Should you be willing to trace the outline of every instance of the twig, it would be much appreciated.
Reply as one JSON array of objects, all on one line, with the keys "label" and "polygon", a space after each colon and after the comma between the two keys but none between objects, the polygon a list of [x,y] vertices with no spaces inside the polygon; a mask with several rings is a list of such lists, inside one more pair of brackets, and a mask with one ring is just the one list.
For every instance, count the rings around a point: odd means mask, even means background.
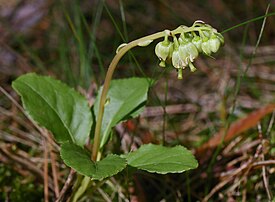
[{"label": "twig", "polygon": [[273,111],[272,116],[270,120],[266,134],[266,136],[270,136],[269,135],[273,126],[275,115],[275,111]]},{"label": "twig", "polygon": [[[270,191],[269,186],[268,180],[266,174],[266,167],[264,166],[262,166],[262,172],[263,180],[264,184],[263,182],[268,198],[270,202],[272,200],[272,196]],[[264,161],[264,157],[263,155],[263,159]]]},{"label": "twig", "polygon": [[0,151],[2,153],[10,159],[20,164],[25,167],[29,170],[36,174],[42,179],[44,178],[43,173],[39,168],[38,168],[31,162],[26,159],[24,159],[18,156],[11,153],[2,145],[1,144]]},{"label": "twig", "polygon": [[214,187],[208,195],[203,198],[202,202],[206,202],[209,201],[210,198],[218,191],[228,183],[232,180],[233,180],[233,176],[232,176],[227,179],[221,182]]},{"label": "twig", "polygon": [[104,192],[101,188],[97,188],[97,190],[101,195],[106,202],[112,202],[112,200],[108,195],[108,194]]},{"label": "twig", "polygon": [[48,153],[50,153],[51,165],[52,172],[53,178],[54,191],[56,198],[59,196],[60,190],[59,192],[58,178],[58,174],[57,170],[55,154],[54,155],[52,144],[50,144],[50,142],[51,140],[49,131],[45,129],[44,129],[40,132],[43,132],[45,137],[47,137],[46,146],[50,147],[48,149]]},{"label": "twig", "polygon": [[252,166],[254,167],[263,166],[271,165],[275,165],[275,160],[268,160],[264,161],[254,162]]},{"label": "twig", "polygon": [[[28,159],[22,158],[22,156],[15,155],[10,152],[4,145],[0,145],[0,152],[8,158],[12,160],[12,163],[16,163],[15,162],[19,164],[28,170],[32,173],[36,174],[41,180],[42,182],[44,179],[44,175],[42,171],[32,162]],[[53,189],[52,184],[52,182],[50,178],[49,181],[49,186],[52,190]]]},{"label": "twig", "polygon": [[43,171],[44,177],[44,200],[45,202],[49,202],[49,197],[48,182],[48,150],[47,141],[45,140],[43,141],[44,145],[44,167]]},{"label": "twig", "polygon": [[[266,174],[266,168],[264,164],[262,167],[262,174],[264,187],[266,191],[269,201],[271,201],[272,197],[270,192],[268,180]],[[260,123],[259,122],[258,127],[259,139],[261,139],[261,144],[259,145],[260,147],[258,154],[258,157],[259,155],[262,161],[263,159],[263,162],[265,158],[264,155],[264,141],[262,133],[262,131]]]},{"label": "twig", "polygon": [[[31,122],[38,131],[43,135],[44,135],[45,138],[47,138],[47,136],[45,136],[45,133],[44,133],[42,128],[34,121],[30,118],[23,108],[5,89],[0,86],[0,90],[11,102],[15,104],[16,108],[17,106],[18,108]],[[52,137],[49,142],[50,143],[54,145],[55,147],[59,148],[59,147],[54,141],[53,139],[52,141]]]},{"label": "twig", "polygon": [[67,200],[67,198],[71,195],[69,194],[68,196],[69,191],[70,192],[73,185],[73,183],[75,178],[76,170],[75,172],[72,168],[63,187],[58,198],[57,198],[55,202],[62,202]]},{"label": "twig", "polygon": [[51,144],[49,144],[50,150],[51,165],[53,178],[54,190],[56,198],[58,197],[60,193],[58,181],[58,172],[56,164],[56,156],[54,152],[53,153]]}]

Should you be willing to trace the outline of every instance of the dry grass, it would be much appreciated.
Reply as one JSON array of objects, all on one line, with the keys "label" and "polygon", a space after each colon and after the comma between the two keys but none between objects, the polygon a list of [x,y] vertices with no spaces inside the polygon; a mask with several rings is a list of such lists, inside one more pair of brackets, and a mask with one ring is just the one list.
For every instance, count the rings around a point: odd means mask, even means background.
[{"label": "dry grass", "polygon": [[[83,28],[84,43],[93,57],[88,56],[80,51],[77,41],[66,17],[65,9],[74,22],[77,17],[70,0],[62,4],[51,1],[21,1],[7,8],[0,3],[0,81],[1,85],[0,102],[0,165],[7,165],[25,180],[22,184],[43,185],[44,200],[52,201],[61,196],[60,201],[64,200],[73,183],[74,175],[62,162],[58,154],[59,147],[51,138],[50,134],[27,118],[20,107],[19,98],[11,88],[11,81],[21,74],[32,71],[55,76],[81,89],[92,102],[96,85],[102,84],[104,72],[100,66],[107,67],[110,60],[119,44],[163,29],[172,29],[181,24],[190,25],[194,20],[202,19],[220,30],[224,30],[232,26],[265,13],[267,5],[266,1],[241,1],[235,4],[228,1],[208,0],[204,4],[199,1],[182,2],[178,1],[115,1],[107,0],[104,8],[99,1],[83,1],[80,6],[88,25],[93,29],[88,31]],[[267,19],[260,44],[253,59],[252,56],[256,46],[263,20],[230,31],[225,34],[226,44],[215,60],[202,56],[196,63],[198,71],[192,74],[185,70],[184,80],[178,81],[174,71],[166,70],[157,67],[157,59],[154,55],[153,47],[133,49],[132,56],[124,58],[115,77],[146,76],[157,78],[163,75],[151,91],[147,109],[139,118],[120,125],[116,129],[117,135],[109,147],[119,151],[148,142],[158,143],[164,135],[168,145],[182,144],[194,151],[221,129],[228,128],[230,123],[270,103],[274,103],[275,79],[274,65],[275,61],[274,48],[275,22],[272,16]],[[271,199],[275,193],[274,164],[275,155],[274,150],[275,139],[273,126],[274,114],[263,117],[256,126],[252,126],[222,146],[218,146],[218,152],[214,153],[205,152],[203,157],[198,159],[201,163],[199,169],[193,171],[188,174],[160,176],[143,173],[136,173],[128,180],[127,173],[120,174],[98,187],[93,196],[95,201],[117,200],[126,201],[130,198],[134,201],[196,201],[266,201]],[[83,79],[79,69],[82,60],[88,61],[87,69],[91,68],[88,85],[77,81]],[[8,196],[14,189],[10,184],[0,188]],[[270,14],[274,9],[274,2],[269,10]],[[91,42],[91,33],[95,40]],[[26,15],[19,16],[20,12]]]}]

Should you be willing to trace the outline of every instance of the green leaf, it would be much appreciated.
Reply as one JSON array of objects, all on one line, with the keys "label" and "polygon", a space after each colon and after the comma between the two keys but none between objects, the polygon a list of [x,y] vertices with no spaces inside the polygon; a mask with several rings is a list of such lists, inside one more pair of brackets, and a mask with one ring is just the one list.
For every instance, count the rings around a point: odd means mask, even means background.
[{"label": "green leaf", "polygon": [[[101,140],[100,147],[102,147],[107,141],[110,135],[112,127],[113,127],[121,121],[127,118],[138,116],[141,113],[147,99],[147,94],[150,84],[150,80],[147,78],[131,78],[125,79],[114,80],[111,82],[107,97],[107,102],[105,106],[104,114],[102,123],[101,134]],[[100,96],[101,96],[102,86],[101,88],[95,102],[94,109],[95,114],[97,117],[98,112]]]},{"label": "green leaf", "polygon": [[111,154],[109,155],[105,158],[100,161],[95,162],[91,160],[91,156],[89,152],[86,150],[74,144],[70,143],[63,143],[61,146],[61,156],[65,163],[67,165],[75,170],[81,174],[92,178],[96,180],[100,180],[104,178],[112,176],[123,170],[126,166],[126,159],[123,158],[117,155]]},{"label": "green leaf", "polygon": [[197,168],[198,163],[192,153],[184,147],[179,145],[171,148],[159,145],[147,144],[141,146],[137,151],[131,152],[126,155],[127,162],[129,166],[135,167],[139,169],[148,171],[149,172],[155,172],[160,174],[173,173],[180,173],[192,169]]},{"label": "green leaf", "polygon": [[77,92],[63,83],[47,76],[39,76],[33,73],[31,73],[21,76],[12,83],[12,86],[21,97],[24,109],[32,119],[52,132],[57,142],[61,143],[67,141],[71,141],[78,145],[83,146],[88,139],[92,123],[92,118],[90,109],[87,101],[84,96],[81,95]]}]

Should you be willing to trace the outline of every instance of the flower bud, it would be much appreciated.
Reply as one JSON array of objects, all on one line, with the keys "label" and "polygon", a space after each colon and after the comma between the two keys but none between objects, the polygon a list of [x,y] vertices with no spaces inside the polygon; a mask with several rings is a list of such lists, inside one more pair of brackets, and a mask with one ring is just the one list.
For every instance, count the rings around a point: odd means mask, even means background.
[{"label": "flower bud", "polygon": [[202,31],[202,32],[204,36],[209,38],[211,36],[212,32],[208,30],[206,30]]},{"label": "flower bud", "polygon": [[172,64],[175,68],[180,69],[184,69],[186,67],[187,63],[185,63],[185,62],[181,56],[179,52],[179,50],[174,50],[172,56]]},{"label": "flower bud", "polygon": [[189,55],[189,61],[192,62],[193,62],[195,58],[197,58],[199,54],[198,50],[195,45],[191,42],[190,42],[186,45],[187,47],[187,48]]},{"label": "flower bud", "polygon": [[222,34],[218,33],[216,33],[216,35],[220,41],[221,43],[222,46],[224,43],[224,38]]},{"label": "flower bud", "polygon": [[199,53],[196,47],[191,41],[192,40],[187,39],[186,40],[182,40],[179,47],[179,51],[180,55],[185,62],[187,64],[194,61],[194,59],[198,57]]},{"label": "flower bud", "polygon": [[195,36],[192,40],[192,42],[196,47],[199,53],[202,52],[202,46],[201,48],[202,44],[202,40],[201,37],[197,36]]},{"label": "flower bud", "polygon": [[170,58],[171,58],[173,50],[173,44],[174,43],[170,42],[168,39],[158,43],[155,48],[155,53],[157,56],[161,61],[165,61]]},{"label": "flower bud", "polygon": [[186,67],[187,63],[186,64],[183,58],[182,58],[180,54],[179,47],[180,47],[179,42],[176,36],[174,36],[173,39],[174,45],[174,49],[172,55],[172,64],[175,68],[180,69],[180,68],[184,69]]},{"label": "flower bud", "polygon": [[217,36],[216,36],[214,33],[208,41],[209,46],[211,51],[214,53],[216,53],[220,47],[221,43]]},{"label": "flower bud", "polygon": [[211,51],[209,43],[208,42],[209,40],[206,36],[203,40],[202,45],[202,49],[203,53],[209,56],[211,55]]}]

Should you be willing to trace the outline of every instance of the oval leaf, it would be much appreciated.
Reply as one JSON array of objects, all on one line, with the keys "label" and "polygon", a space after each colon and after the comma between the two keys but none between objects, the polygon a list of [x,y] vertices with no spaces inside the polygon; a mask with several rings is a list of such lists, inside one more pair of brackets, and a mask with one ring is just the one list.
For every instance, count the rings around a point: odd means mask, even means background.
[{"label": "oval leaf", "polygon": [[66,165],[67,165],[75,170],[79,173],[86,176],[90,177],[96,180],[100,180],[104,178],[112,176],[123,170],[126,166],[126,160],[117,155],[111,154],[109,155],[105,158],[100,161],[95,162],[91,160],[91,156],[89,152],[82,148],[78,146],[71,143],[65,143],[61,145],[61,156]]},{"label": "oval leaf", "polygon": [[[107,141],[110,135],[111,129],[118,123],[126,118],[138,116],[141,113],[147,99],[147,94],[150,84],[150,80],[147,78],[131,78],[125,79],[113,80],[110,85],[110,88],[107,95],[108,103],[106,103],[102,124],[101,135],[101,140],[100,147],[102,147]],[[98,113],[99,103],[100,95],[101,97],[102,88],[101,88],[95,102],[94,106],[94,110],[96,117]]]},{"label": "oval leaf", "polygon": [[76,91],[59,81],[46,76],[39,76],[33,73],[32,73],[21,76],[12,83],[12,86],[21,97],[23,103],[23,107],[32,119],[52,132],[57,142],[61,143],[67,141],[71,141],[81,146],[83,146],[88,139],[92,123],[92,119],[91,112],[86,99]]},{"label": "oval leaf", "polygon": [[148,171],[149,172],[155,172],[160,174],[173,173],[180,173],[192,169],[197,168],[198,164],[192,153],[184,147],[179,145],[171,148],[159,145],[147,144],[148,145],[143,145],[137,150],[126,155],[127,162],[129,166],[135,167],[139,169]]}]

